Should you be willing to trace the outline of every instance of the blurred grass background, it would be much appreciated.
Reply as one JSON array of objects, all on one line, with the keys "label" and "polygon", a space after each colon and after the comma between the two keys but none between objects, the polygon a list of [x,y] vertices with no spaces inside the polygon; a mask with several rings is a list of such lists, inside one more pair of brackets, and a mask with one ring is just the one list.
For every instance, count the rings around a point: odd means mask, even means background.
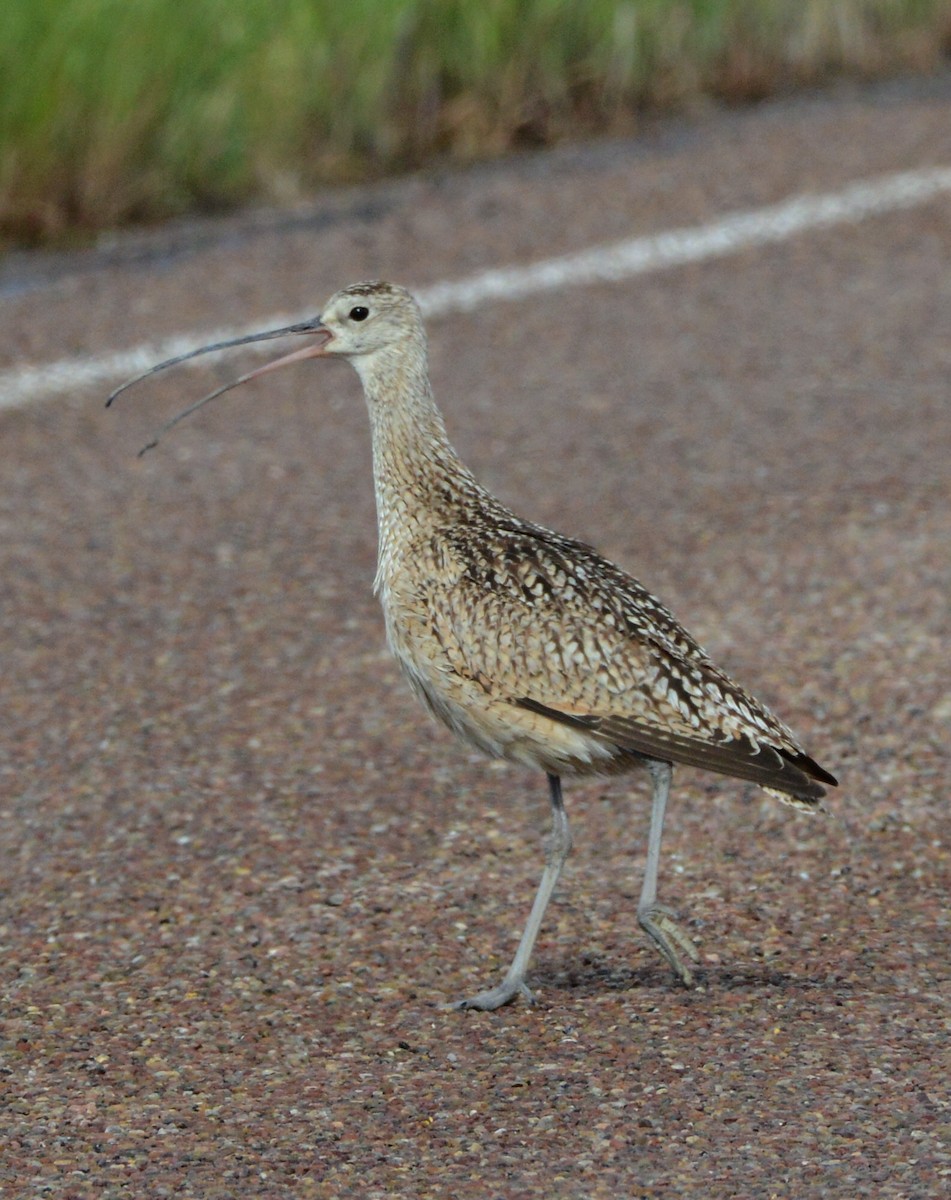
[{"label": "blurred grass background", "polygon": [[359,179],[417,166],[438,157],[469,159],[580,135],[632,129],[643,112],[683,109],[709,101],[741,102],[843,76],[868,78],[938,69],[951,51],[951,0],[345,0],[4,0],[0,36],[0,239],[25,244],[82,237],[105,227],[253,201],[292,202],[318,183]]}]

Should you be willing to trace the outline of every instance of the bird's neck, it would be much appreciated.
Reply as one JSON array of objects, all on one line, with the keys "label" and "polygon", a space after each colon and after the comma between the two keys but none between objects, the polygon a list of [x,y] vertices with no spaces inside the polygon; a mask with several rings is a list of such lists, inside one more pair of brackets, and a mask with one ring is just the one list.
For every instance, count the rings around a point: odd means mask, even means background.
[{"label": "bird's neck", "polygon": [[402,355],[374,363],[372,370],[360,371],[371,420],[374,476],[379,532],[379,554],[378,587],[403,566],[414,544],[437,529],[462,518],[471,504],[486,495],[459,457],[448,439],[441,413],[435,404],[428,377],[425,347],[404,348]]}]

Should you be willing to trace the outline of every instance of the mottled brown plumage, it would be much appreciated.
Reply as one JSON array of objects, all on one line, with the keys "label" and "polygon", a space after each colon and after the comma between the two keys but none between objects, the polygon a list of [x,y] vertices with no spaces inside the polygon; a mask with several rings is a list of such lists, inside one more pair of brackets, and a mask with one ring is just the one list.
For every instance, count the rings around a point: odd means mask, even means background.
[{"label": "mottled brown plumage", "polygon": [[697,957],[692,942],[656,898],[657,867],[671,763],[688,764],[757,783],[779,799],[812,811],[835,779],[808,756],[785,725],[723,672],[643,585],[589,547],[517,517],[478,484],[452,448],[429,385],[424,328],[417,305],[407,291],[386,283],[362,283],[335,294],[319,318],[289,331],[316,334],[323,340],[245,377],[306,357],[340,355],[349,358],[361,377],[371,420],[380,557],[375,585],[384,609],[388,641],[408,681],[434,715],[462,738],[490,754],[545,770],[552,790],[553,832],[545,872],[515,960],[502,984],[461,1004],[490,1010],[527,991],[525,975],[538,927],[571,843],[561,798],[560,776],[649,768],[654,788],[647,868],[638,913],[641,923],[685,983],[693,982],[682,956]]}]

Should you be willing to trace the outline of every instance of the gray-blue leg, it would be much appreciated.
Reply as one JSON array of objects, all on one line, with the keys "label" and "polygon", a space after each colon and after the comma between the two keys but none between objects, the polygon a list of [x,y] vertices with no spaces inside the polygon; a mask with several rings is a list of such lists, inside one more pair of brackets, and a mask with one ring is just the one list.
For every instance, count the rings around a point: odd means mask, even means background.
[{"label": "gray-blue leg", "polygon": [[461,1009],[494,1010],[508,1003],[520,995],[530,1003],[535,1000],[524,980],[537,936],[550,899],[572,845],[572,838],[562,799],[560,780],[558,776],[548,775],[552,812],[552,828],[547,850],[546,863],[530,914],[513,961],[502,982],[496,987],[459,1002],[454,1007]]},{"label": "gray-blue leg", "polygon": [[689,987],[694,983],[693,973],[678,954],[678,949],[694,961],[699,961],[699,954],[692,940],[677,923],[671,910],[657,902],[657,885],[661,844],[666,805],[672,777],[672,764],[651,759],[647,764],[653,784],[652,807],[646,868],[638,909],[638,920],[685,985]]}]

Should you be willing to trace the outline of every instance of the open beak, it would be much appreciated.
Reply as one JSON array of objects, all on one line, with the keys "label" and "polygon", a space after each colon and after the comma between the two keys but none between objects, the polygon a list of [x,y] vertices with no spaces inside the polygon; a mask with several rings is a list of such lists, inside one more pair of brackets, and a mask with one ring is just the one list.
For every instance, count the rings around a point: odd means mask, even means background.
[{"label": "open beak", "polygon": [[274,330],[241,336],[202,347],[164,361],[127,381],[111,393],[106,402],[106,407],[110,407],[117,397],[133,385],[158,372],[201,355],[237,346],[296,334],[315,335],[318,340],[298,350],[282,356],[218,388],[197,401],[165,423],[155,438],[139,451],[139,457],[157,444],[162,435],[179,422],[213,399],[247,382],[276,369],[306,359],[321,356],[333,335],[318,316],[307,321]]}]

